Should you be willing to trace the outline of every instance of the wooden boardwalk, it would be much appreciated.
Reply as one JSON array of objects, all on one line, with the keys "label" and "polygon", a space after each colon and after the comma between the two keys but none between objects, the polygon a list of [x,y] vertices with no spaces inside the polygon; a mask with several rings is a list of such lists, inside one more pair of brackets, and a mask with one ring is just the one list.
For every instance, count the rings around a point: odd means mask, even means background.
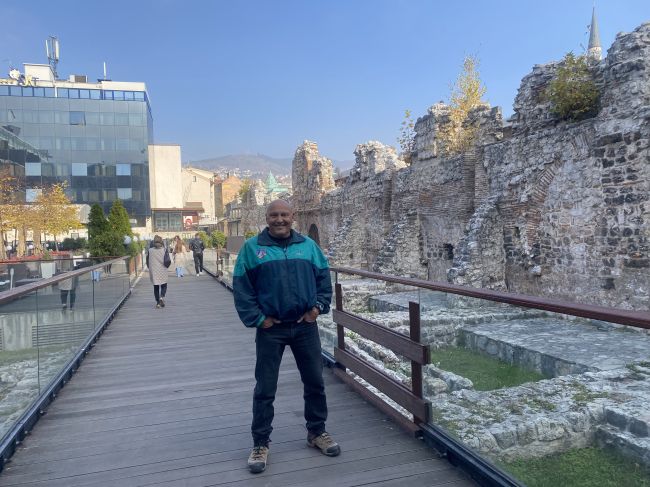
[{"label": "wooden boardwalk", "polygon": [[328,430],[341,445],[342,455],[331,459],[306,446],[301,383],[290,351],[285,354],[280,379],[269,463],[264,473],[252,476],[245,465],[251,444],[250,430],[254,361],[254,331],[243,327],[234,310],[231,294],[208,276],[170,277],[166,309],[154,309],[152,289],[146,274],[88,357],[0,474],[0,486],[70,487],[75,486],[284,486],[468,486],[475,485],[445,460],[440,460],[420,441],[410,437],[325,370],[329,409]]}]

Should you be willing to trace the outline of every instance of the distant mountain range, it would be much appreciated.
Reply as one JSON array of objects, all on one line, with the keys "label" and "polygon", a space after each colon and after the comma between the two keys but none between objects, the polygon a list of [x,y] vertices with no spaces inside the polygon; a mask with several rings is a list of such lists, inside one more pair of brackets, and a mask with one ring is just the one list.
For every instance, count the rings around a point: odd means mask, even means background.
[{"label": "distant mountain range", "polygon": [[292,158],[275,158],[262,154],[237,154],[235,155],[229,155],[213,158],[187,162],[186,165],[198,168],[217,171],[222,170],[236,169],[237,168],[241,171],[249,171],[256,175],[266,175],[270,171],[276,174],[290,174],[291,170]]},{"label": "distant mountain range", "polygon": [[[235,154],[206,159],[195,161],[189,161],[183,164],[189,166],[217,172],[223,172],[229,170],[238,168],[240,172],[245,172],[249,171],[253,176],[266,176],[270,170],[275,175],[290,175],[292,170],[292,158],[275,158],[262,154]],[[334,165],[342,169],[347,169],[353,166],[354,161],[333,161]]]}]

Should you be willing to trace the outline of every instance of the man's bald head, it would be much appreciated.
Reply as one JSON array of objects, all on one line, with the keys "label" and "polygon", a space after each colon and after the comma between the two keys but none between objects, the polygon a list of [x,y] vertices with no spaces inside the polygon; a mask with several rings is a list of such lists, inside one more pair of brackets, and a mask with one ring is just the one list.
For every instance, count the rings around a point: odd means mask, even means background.
[{"label": "man's bald head", "polygon": [[281,209],[290,211],[293,215],[293,209],[292,205],[288,202],[284,200],[279,199],[271,202],[267,208],[266,213],[267,216],[273,210]]},{"label": "man's bald head", "polygon": [[266,221],[268,225],[271,236],[282,239],[290,237],[294,214],[293,208],[287,201],[281,200],[275,200],[267,206],[266,215]]}]

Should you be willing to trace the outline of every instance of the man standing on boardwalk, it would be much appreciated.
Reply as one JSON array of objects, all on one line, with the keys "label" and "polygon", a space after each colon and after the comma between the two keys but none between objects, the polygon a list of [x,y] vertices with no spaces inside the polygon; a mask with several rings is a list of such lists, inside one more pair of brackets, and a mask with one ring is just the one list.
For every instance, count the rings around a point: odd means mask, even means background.
[{"label": "man standing on boardwalk", "polygon": [[318,315],[329,311],[332,293],[328,262],[315,242],[292,229],[295,214],[290,204],[282,200],[276,200],[269,205],[266,212],[267,227],[257,236],[247,240],[239,253],[233,275],[235,306],[244,325],[256,329],[256,364],[255,371],[256,385],[254,390],[252,432],[254,446],[248,460],[250,472],[259,473],[266,468],[274,409],[273,404],[277,388],[280,365],[285,347],[290,346],[300,373],[304,388],[304,412],[308,434],[307,443],[329,457],[340,454],[340,447],[325,430],[327,407],[324,386],[320,339],[316,322]]},{"label": "man standing on boardwalk", "polygon": [[203,252],[205,248],[204,244],[200,237],[199,233],[196,233],[194,239],[190,241],[189,248],[193,254],[193,258],[197,277],[201,275],[203,271]]}]

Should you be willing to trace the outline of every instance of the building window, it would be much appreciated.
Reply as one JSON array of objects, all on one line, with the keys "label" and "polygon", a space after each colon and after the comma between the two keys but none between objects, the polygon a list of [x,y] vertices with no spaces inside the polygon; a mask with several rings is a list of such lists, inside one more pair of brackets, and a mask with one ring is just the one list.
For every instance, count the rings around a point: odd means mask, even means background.
[{"label": "building window", "polygon": [[118,163],[117,165],[116,163],[116,170],[117,176],[130,176],[131,174],[131,165],[129,164]]},{"label": "building window", "polygon": [[193,182],[196,182],[197,181],[197,177],[195,176],[193,176]]},{"label": "building window", "polygon": [[85,112],[81,111],[70,111],[69,114],[69,124],[72,125],[86,125],[85,116]]},{"label": "building window", "polygon": [[154,231],[167,231],[169,226],[168,212],[155,212],[154,221]]},{"label": "building window", "polygon": [[132,189],[130,188],[117,188],[117,197],[121,200],[128,200],[132,198]]},{"label": "building window", "polygon": [[41,175],[47,177],[53,177],[56,175],[55,172],[55,165],[52,163],[41,163]]},{"label": "building window", "polygon": [[128,125],[129,123],[129,115],[126,113],[115,113],[114,116],[114,121],[115,125],[124,126]]},{"label": "building window", "polygon": [[41,194],[42,190],[37,188],[27,188],[26,191],[26,202],[35,202],[37,197]]},{"label": "building window", "polygon": [[182,216],[180,212],[154,211],[154,231],[174,231],[178,232],[183,230],[182,223]]},{"label": "building window", "polygon": [[88,171],[87,164],[85,163],[72,163],[72,176],[86,176],[88,175]]},{"label": "building window", "polygon": [[41,176],[41,163],[25,163],[25,175],[28,176]]},{"label": "building window", "polygon": [[83,137],[71,137],[70,140],[70,148],[73,150],[86,150],[87,145],[86,144],[86,139]]},{"label": "building window", "polygon": [[129,149],[129,139],[127,138],[118,138],[115,140],[115,144],[116,150],[128,151]]}]

